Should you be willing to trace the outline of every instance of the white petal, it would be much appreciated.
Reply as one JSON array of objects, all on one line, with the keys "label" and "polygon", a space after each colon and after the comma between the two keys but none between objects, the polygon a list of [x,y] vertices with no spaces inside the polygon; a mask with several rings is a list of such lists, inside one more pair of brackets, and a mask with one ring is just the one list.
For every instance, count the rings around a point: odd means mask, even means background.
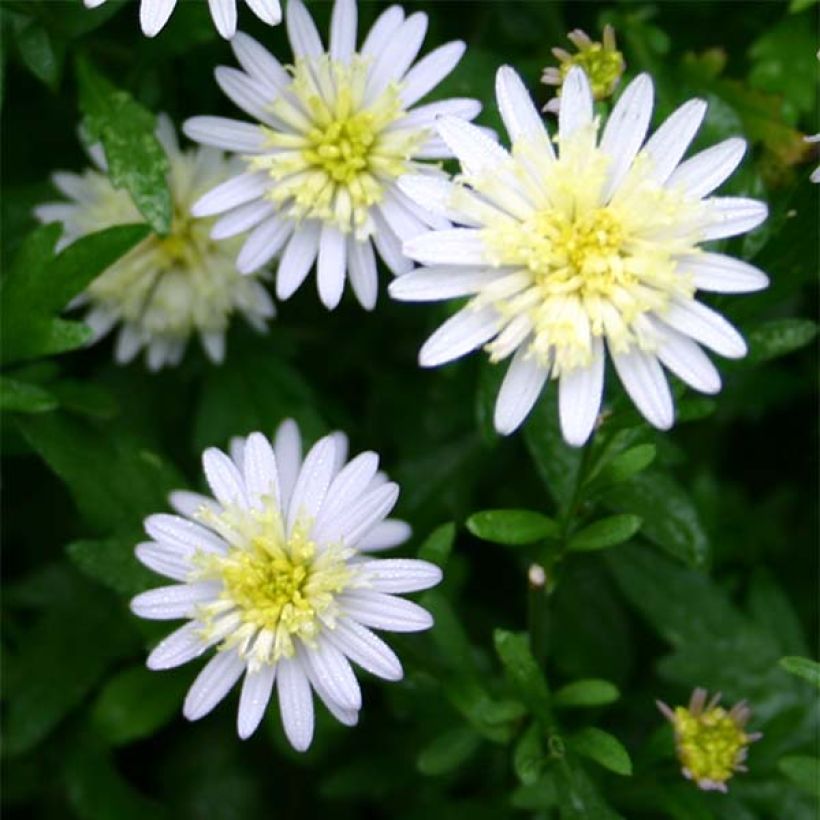
[{"label": "white petal", "polygon": [[442,177],[425,174],[408,174],[398,179],[398,188],[408,199],[430,212],[440,215],[449,220],[456,221],[469,226],[478,227],[478,223],[464,219],[462,214],[454,208],[452,204],[458,188],[449,180]]},{"label": "white petal", "polygon": [[224,331],[215,331],[211,332],[200,332],[200,340],[205,351],[209,359],[215,364],[219,364],[224,360],[225,350],[225,336]]},{"label": "white petal", "polygon": [[365,452],[358,455],[342,468],[334,478],[328,490],[326,497],[316,521],[313,533],[314,537],[321,543],[326,540],[323,534],[324,528],[335,519],[349,510],[350,505],[356,502],[365,491],[377,471],[379,460],[377,455],[372,452]]},{"label": "white petal", "polygon": [[560,101],[558,138],[559,142],[559,154],[561,143],[580,128],[585,126],[592,122],[593,112],[593,98],[585,72],[578,66],[571,68],[564,81]]},{"label": "white petal", "polygon": [[502,435],[509,435],[517,429],[528,415],[539,396],[549,375],[549,370],[538,363],[536,357],[527,355],[527,346],[523,345],[516,352],[504,377],[495,405],[494,422],[495,429]]},{"label": "white petal", "polygon": [[375,526],[356,544],[356,549],[360,552],[376,552],[393,548],[403,543],[409,539],[412,533],[411,527],[406,522],[395,519],[386,519]]},{"label": "white petal", "polygon": [[411,15],[404,21],[391,39],[389,48],[385,48],[374,61],[369,73],[365,96],[368,102],[374,101],[388,86],[391,82],[400,80],[416,58],[421,47],[427,30],[428,19],[426,14],[418,12]]},{"label": "white petal", "polygon": [[233,237],[253,228],[266,218],[272,215],[276,209],[275,203],[265,200],[256,200],[234,209],[216,221],[211,228],[210,237],[215,240],[220,240]]},{"label": "white petal", "polygon": [[434,367],[456,359],[476,349],[491,339],[499,331],[500,321],[497,311],[492,307],[484,307],[477,309],[467,306],[451,317],[432,334],[420,349],[419,362],[422,367]]},{"label": "white petal", "polygon": [[663,327],[662,337],[656,353],[661,363],[692,388],[706,394],[713,394],[719,392],[721,385],[721,377],[713,363],[697,344],[689,338],[668,327]]},{"label": "white petal", "polygon": [[312,268],[317,256],[321,223],[317,221],[308,221],[295,229],[283,253],[278,267],[276,281],[276,295],[281,300],[286,300],[294,293],[303,282]]},{"label": "white petal", "polygon": [[242,686],[237,718],[237,727],[239,738],[245,739],[251,736],[255,731],[263,718],[272,693],[272,689],[275,677],[276,667],[272,665],[265,665],[256,671],[246,673]]},{"label": "white petal", "polygon": [[325,51],[320,36],[312,19],[301,0],[289,0],[286,9],[286,26],[288,38],[295,56],[300,57],[317,57]]},{"label": "white petal", "polygon": [[480,128],[472,124],[451,116],[442,116],[435,124],[441,137],[459,160],[465,173],[471,176],[478,176],[484,173],[497,173],[499,168],[509,164],[511,158],[507,151],[491,138]]},{"label": "white petal", "polygon": [[154,542],[144,542],[136,546],[135,551],[137,559],[144,565],[155,572],[177,581],[186,581],[191,571],[191,566],[187,558],[174,551]]},{"label": "white petal", "polygon": [[277,216],[271,216],[252,230],[242,247],[236,261],[237,270],[244,275],[254,273],[269,262],[281,249],[293,230],[292,223]]},{"label": "white petal", "polygon": [[723,293],[743,293],[756,291],[766,288],[770,282],[766,274],[750,264],[726,255],[711,253],[701,253],[677,258],[679,269],[683,272],[692,275],[695,286],[701,290]]},{"label": "white petal", "polygon": [[174,8],[177,0],[143,0],[140,5],[139,15],[141,28],[144,34],[148,37],[154,37],[164,27]]},{"label": "white petal", "polygon": [[132,612],[142,618],[154,620],[167,620],[187,617],[191,617],[197,604],[214,599],[219,592],[220,583],[211,581],[186,584],[181,584],[155,588],[135,596],[129,604]]},{"label": "white petal", "polygon": [[[262,196],[266,192],[268,185],[268,178],[265,172],[250,172],[238,175],[217,186],[196,201],[191,209],[191,214],[196,217],[205,217],[224,212]],[[187,135],[186,124],[183,129]]]},{"label": "white petal", "polygon": [[[339,229],[329,223],[325,223],[322,228],[319,243],[317,269],[317,281],[319,296],[325,307],[331,310],[337,307],[342,297],[345,282],[346,242],[346,237]],[[341,1],[337,0],[337,7]]]},{"label": "white petal", "polygon": [[357,590],[339,595],[337,599],[341,608],[346,614],[361,624],[372,628],[396,632],[412,632],[425,630],[433,626],[433,619],[429,612],[413,602],[387,594],[368,590]]},{"label": "white petal", "polygon": [[767,218],[768,209],[765,203],[751,199],[739,197],[713,197],[706,201],[711,207],[710,222],[702,232],[702,237],[704,241],[734,236],[751,230],[758,226]]},{"label": "white petal", "polygon": [[279,426],[275,436],[274,447],[281,494],[280,506],[282,510],[287,510],[294,486],[301,467],[301,437],[298,426],[293,420],[288,419]]},{"label": "white petal", "polygon": [[602,193],[602,201],[607,203],[629,170],[645,138],[650,121],[653,108],[654,89],[649,75],[640,73],[627,87],[623,92],[609,117],[601,139],[600,149],[611,158],[607,180]]},{"label": "white petal", "polygon": [[209,116],[197,116],[187,119],[183,127],[184,133],[192,140],[201,144],[241,153],[256,153],[265,150],[266,139],[259,126],[223,117]]},{"label": "white petal", "polygon": [[657,182],[663,184],[669,177],[677,166],[702,123],[707,107],[703,100],[693,99],[679,107],[663,122],[646,143],[643,150],[652,160],[651,177]]},{"label": "white petal", "polygon": [[[213,553],[222,553],[228,549],[224,541],[211,531],[194,522],[178,516],[166,514],[154,514],[145,519],[144,526],[148,535],[155,540],[185,556],[189,556],[197,551]],[[205,498],[189,494],[198,498]]]},{"label": "white petal", "polygon": [[385,192],[382,200],[377,207],[383,218],[392,231],[402,243],[409,240],[427,231],[426,226],[419,219],[403,206],[396,196],[388,188]]},{"label": "white petal", "polygon": [[739,138],[730,138],[699,153],[679,165],[665,185],[669,188],[678,188],[690,196],[700,198],[708,195],[722,184],[734,171],[742,160],[746,150],[746,142]]},{"label": "white petal", "polygon": [[344,710],[357,710],[361,708],[362,701],[360,688],[349,663],[343,653],[328,641],[320,639],[316,648],[306,648],[300,653],[300,657],[312,673],[311,678],[315,678],[320,688],[324,690],[332,701],[339,705]]},{"label": "white petal", "polygon": [[497,271],[486,269],[452,266],[436,266],[416,269],[396,279],[390,283],[388,290],[391,297],[400,301],[420,302],[445,300],[475,294],[500,275]]},{"label": "white petal", "polygon": [[314,728],[314,711],[310,685],[299,661],[295,658],[279,660],[276,679],[279,704],[283,728],[290,743],[298,751],[304,751],[309,747],[312,740]]},{"label": "white petal", "polygon": [[182,490],[174,491],[169,494],[169,502],[175,511],[189,518],[195,518],[202,510],[209,509],[218,513],[220,509],[218,504],[212,499],[201,494]]},{"label": "white petal", "polygon": [[274,98],[274,93],[269,86],[257,80],[234,68],[220,66],[215,69],[214,74],[217,83],[223,92],[242,110],[261,122],[274,128],[278,126],[279,122],[270,112],[270,106]]},{"label": "white petal", "polygon": [[245,663],[235,650],[217,653],[200,672],[187,693],[183,708],[183,714],[189,720],[197,720],[209,713],[224,699],[246,668]]},{"label": "white petal", "polygon": [[345,63],[349,62],[355,50],[357,27],[357,9],[355,0],[335,0],[330,27],[330,55],[332,59]]},{"label": "white petal", "polygon": [[438,118],[444,116],[451,116],[469,121],[474,119],[481,112],[482,108],[480,101],[468,98],[451,98],[418,106],[387,128],[388,131],[395,130],[408,130],[423,127],[431,127]]},{"label": "white petal", "polygon": [[276,461],[273,450],[269,441],[262,433],[254,432],[248,436],[244,452],[244,459],[243,470],[247,491],[252,500],[267,497],[275,499],[278,504],[280,494],[278,473]]},{"label": "white petal", "polygon": [[231,40],[231,46],[237,59],[244,70],[256,79],[264,84],[274,93],[280,93],[290,85],[291,79],[279,61],[265,48],[257,40],[242,32],[238,32]]},{"label": "white petal", "polygon": [[403,252],[411,259],[425,265],[472,265],[482,266],[487,264],[484,241],[481,230],[466,228],[455,228],[444,231],[431,231],[415,237],[403,244]]},{"label": "white petal", "polygon": [[288,534],[292,531],[298,521],[309,521],[315,518],[323,502],[333,474],[335,455],[335,443],[332,436],[326,436],[318,441],[306,455],[295,484],[288,508],[287,523]]},{"label": "white petal", "polygon": [[601,403],[604,379],[604,355],[603,346],[600,339],[596,337],[593,341],[593,356],[591,364],[585,368],[577,368],[561,375],[559,383],[559,411],[561,427],[564,438],[572,446],[580,447],[587,441],[595,423]]},{"label": "white petal", "polygon": [[402,679],[403,671],[399,659],[386,643],[364,626],[348,618],[342,618],[337,621],[335,628],[326,632],[326,637],[351,660],[367,671],[385,680],[395,681]]},{"label": "white petal", "polygon": [[394,5],[383,11],[374,23],[365,39],[361,49],[361,54],[366,57],[371,57],[374,61],[392,41],[396,33],[404,20],[404,13],[400,6]]},{"label": "white petal", "polygon": [[351,236],[347,243],[347,261],[348,275],[351,286],[357,299],[366,310],[372,310],[375,306],[377,300],[378,288],[377,267],[373,247],[369,239],[361,243]]},{"label": "white petal", "polygon": [[209,6],[212,18],[219,34],[226,39],[230,39],[235,34],[237,19],[236,0],[209,0]]},{"label": "white petal", "polygon": [[534,106],[530,95],[518,74],[510,66],[502,66],[497,72],[495,89],[500,113],[512,142],[520,140],[530,141],[550,157],[554,159],[554,150],[542,118]]},{"label": "white petal", "polygon": [[454,41],[441,46],[429,53],[412,68],[406,74],[401,84],[400,97],[406,109],[422,98],[452,72],[463,56],[466,46],[462,41]]},{"label": "white petal", "polygon": [[413,268],[413,263],[404,253],[399,240],[387,224],[378,209],[373,209],[372,216],[377,229],[371,238],[379,255],[393,274],[398,276],[407,272]]},{"label": "white petal", "polygon": [[210,645],[200,637],[203,624],[193,621],[188,623],[171,633],[158,644],[149,655],[146,662],[149,669],[156,670],[163,670],[177,667],[201,655]]},{"label": "white petal", "polygon": [[672,396],[665,376],[656,355],[635,348],[625,353],[617,353],[610,351],[615,368],[624,387],[642,415],[655,427],[664,430],[670,429],[674,422],[674,410]]},{"label": "white petal", "polygon": [[203,469],[208,483],[216,499],[225,507],[234,505],[246,508],[248,504],[242,477],[236,466],[230,458],[217,448],[211,447],[204,452],[202,458]]},{"label": "white petal", "polygon": [[727,320],[713,310],[694,300],[680,300],[672,303],[666,312],[657,316],[665,323],[726,358],[741,358],[747,353],[747,347],[743,338]]},{"label": "white petal", "polygon": [[248,5],[256,16],[264,22],[271,26],[279,24],[282,18],[282,13],[280,0],[246,0]]},{"label": "white petal", "polygon": [[125,364],[133,360],[143,346],[144,342],[143,336],[134,326],[129,324],[122,327],[118,335],[115,350],[115,360],[120,364]]},{"label": "white petal", "polygon": [[361,538],[388,515],[395,505],[399,492],[398,485],[392,482],[388,482],[369,491],[357,500],[345,514],[340,516],[326,529],[333,534],[328,536],[329,540],[339,539],[348,546],[355,547]]},{"label": "white petal", "polygon": [[366,579],[369,587],[377,591],[387,593],[408,593],[428,589],[438,584],[442,579],[441,569],[436,565],[426,561],[414,559],[376,559],[357,564],[356,568]]}]

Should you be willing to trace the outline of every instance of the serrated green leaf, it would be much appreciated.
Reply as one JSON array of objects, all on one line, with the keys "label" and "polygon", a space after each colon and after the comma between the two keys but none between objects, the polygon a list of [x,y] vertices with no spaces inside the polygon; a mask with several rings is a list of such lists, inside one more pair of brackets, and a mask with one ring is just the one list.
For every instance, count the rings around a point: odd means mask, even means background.
[{"label": "serrated green leaf", "polygon": [[752,329],[748,334],[749,353],[745,360],[745,364],[754,364],[766,361],[786,355],[807,345],[813,341],[817,334],[817,324],[809,319],[794,318],[769,320]]},{"label": "serrated green leaf", "polygon": [[54,395],[40,386],[27,383],[0,375],[0,410],[8,412],[37,413],[46,412],[54,409],[58,406],[58,402]]},{"label": "serrated green leaf", "polygon": [[807,658],[793,656],[790,656],[779,659],[779,665],[786,671],[810,683],[820,690],[820,663]]},{"label": "serrated green leaf", "polygon": [[528,636],[523,633],[514,633],[497,628],[494,633],[494,645],[510,682],[532,713],[547,722],[551,723],[550,695],[546,680],[530,649]]},{"label": "serrated green leaf", "polygon": [[593,760],[600,765],[622,776],[628,776],[632,774],[632,765],[630,757],[627,751],[616,737],[596,727],[587,727],[567,738],[567,744],[577,753]]},{"label": "serrated green leaf", "polygon": [[111,678],[97,696],[91,711],[91,724],[106,742],[113,745],[123,745],[153,734],[180,712],[182,702],[189,680],[187,675],[174,673],[159,675],[141,665],[127,668]]},{"label": "serrated green leaf", "polygon": [[522,734],[515,746],[513,753],[513,768],[520,782],[525,785],[532,785],[538,780],[545,762],[545,756],[541,738],[542,730],[538,723],[532,723]]},{"label": "serrated green leaf", "polygon": [[591,551],[611,547],[629,540],[641,527],[642,519],[636,515],[622,514],[602,519],[591,524],[573,535],[568,542],[568,549],[572,551]]},{"label": "serrated green leaf", "polygon": [[662,548],[671,555],[691,566],[703,566],[709,557],[709,541],[698,512],[691,499],[681,486],[665,473],[654,470],[648,470],[635,476],[628,482],[611,487],[603,495],[603,502],[612,510],[636,515],[642,519],[641,534]]},{"label": "serrated green leaf", "polygon": [[506,545],[522,545],[534,543],[544,538],[557,536],[561,529],[553,519],[534,511],[518,509],[500,509],[498,510],[487,510],[475,513],[467,519],[466,526],[471,533],[484,540]]},{"label": "serrated green leaf", "polygon": [[429,561],[443,568],[446,564],[452,550],[456,531],[455,524],[451,522],[439,526],[429,534],[419,549],[418,555],[420,559]]},{"label": "serrated green leaf", "polygon": [[585,679],[571,682],[553,694],[553,702],[556,707],[594,707],[608,704],[616,701],[620,698],[620,693],[617,687],[608,681],[600,679]]},{"label": "serrated green leaf", "polygon": [[465,763],[473,756],[481,742],[480,736],[469,727],[459,727],[441,735],[421,751],[416,762],[418,771],[427,776],[438,776],[450,773]]},{"label": "serrated green leaf", "polygon": [[820,758],[804,755],[794,755],[782,758],[778,763],[778,768],[787,778],[800,788],[816,797],[820,797]]},{"label": "serrated green leaf", "polygon": [[80,95],[80,105],[85,115],[84,126],[91,139],[102,143],[106,158],[109,177],[114,187],[126,189],[139,210],[156,233],[165,234],[171,229],[172,202],[166,176],[169,168],[168,160],[160,143],[155,134],[156,124],[154,116],[125,91],[117,88],[101,75],[84,58],[77,61],[77,76]]}]

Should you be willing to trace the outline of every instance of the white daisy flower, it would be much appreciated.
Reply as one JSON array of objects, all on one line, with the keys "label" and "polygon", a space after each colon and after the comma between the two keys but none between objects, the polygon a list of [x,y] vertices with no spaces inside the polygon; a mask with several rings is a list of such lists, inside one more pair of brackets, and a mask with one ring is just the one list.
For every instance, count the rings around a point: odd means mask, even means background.
[{"label": "white daisy flower", "polygon": [[[258,276],[244,278],[236,270],[234,259],[239,242],[220,243],[211,238],[213,220],[191,218],[189,205],[205,191],[234,172],[234,163],[212,147],[181,151],[171,121],[161,114],[156,134],[167,154],[169,165],[168,181],[174,208],[171,230],[167,236],[151,235],[97,277],[70,307],[88,306],[84,321],[93,329],[92,344],[120,324],[114,357],[121,364],[132,361],[144,347],[150,371],[181,362],[189,338],[197,333],[208,358],[218,364],[224,358],[225,336],[232,314],[239,312],[255,329],[264,332],[267,320],[275,314],[274,303]],[[33,211],[41,223],[62,222],[64,231],[58,250],[86,234],[116,225],[145,222],[126,190],[115,189],[107,176],[104,152],[99,144],[89,152],[98,170],[90,169],[81,174],[59,172],[52,175],[55,186],[72,201],[42,204]]]},{"label": "white daisy flower", "polygon": [[[177,0],[141,0],[140,9],[140,23],[143,33],[148,37],[154,37],[162,30],[176,6]],[[237,17],[237,0],[208,0],[209,9],[216,29],[223,38],[230,39],[236,33]],[[271,26],[279,24],[282,16],[280,0],[244,0],[259,19]],[[83,0],[86,8],[95,8],[103,4],[107,0]]]},{"label": "white daisy flower", "polygon": [[350,661],[384,680],[398,681],[404,672],[396,655],[371,629],[404,632],[424,630],[433,624],[428,611],[395,595],[430,588],[442,580],[440,568],[423,560],[374,558],[370,555],[406,541],[411,531],[405,522],[386,518],[397,500],[399,487],[378,471],[378,455],[365,451],[346,464],[347,438],[339,432],[322,438],[301,458],[301,437],[295,422],[286,420],[279,428],[272,445],[260,432],[232,442],[231,457],[212,447],[203,454],[204,473],[216,500],[188,492],[173,492],[170,501],[180,515],[151,515],[144,526],[153,541],[137,546],[137,558],[149,568],[180,583],[146,592],[132,599],[131,608],[140,617],[160,620],[186,618],[190,621],[159,643],[147,659],[149,669],[177,667],[216,646],[217,650],[196,678],[185,699],[183,714],[192,721],[209,714],[244,674],[238,710],[238,735],[244,739],[253,733],[263,717],[275,683],[283,727],[291,744],[301,752],[310,746],[314,725],[312,689],[338,721],[354,726],[363,701]]},{"label": "white daisy flower", "polygon": [[485,344],[493,363],[513,356],[495,406],[495,428],[504,435],[513,432],[527,416],[549,377],[559,381],[560,422],[566,441],[580,447],[593,430],[602,399],[606,347],[626,391],[649,422],[664,430],[674,423],[673,403],[662,364],[694,389],[712,394],[720,389],[720,376],[699,345],[731,358],[745,355],[746,342],[724,318],[694,298],[697,290],[732,293],[766,288],[768,278],[754,267],[724,255],[700,250],[699,243],[751,231],[767,217],[766,205],[750,199],[708,196],[734,171],[745,151],[745,141],[731,138],[680,163],[705,114],[706,103],[695,99],[678,108],[645,143],[653,105],[653,84],[647,75],[638,76],[623,92],[600,136],[588,80],[580,67],[568,73],[561,98],[556,153],[553,144],[517,73],[504,66],[497,75],[497,103],[513,144],[511,154],[469,124],[450,117],[441,119],[438,132],[461,161],[463,176],[455,183],[421,177],[405,177],[399,185],[407,195],[463,227],[429,232],[404,243],[404,252],[425,266],[391,283],[391,296],[406,301],[435,301],[470,295],[470,301],[429,338],[420,351],[420,364],[429,368],[449,362]]},{"label": "white daisy flower", "polygon": [[452,42],[437,48],[413,66],[427,31],[427,16],[421,12],[405,17],[401,8],[393,5],[380,15],[356,53],[357,11],[355,0],[336,0],[332,15],[329,50],[325,46],[302,0],[289,0],[285,23],[296,61],[287,70],[256,41],[240,32],[230,43],[244,71],[226,67],[216,68],[216,81],[233,102],[256,121],[252,124],[219,117],[197,116],[185,122],[184,131],[192,140],[238,152],[246,161],[247,171],[213,190],[193,206],[196,216],[224,214],[215,228],[225,235],[253,228],[236,262],[241,273],[252,273],[282,251],[276,282],[277,298],[288,299],[304,281],[316,261],[319,297],[330,310],[340,303],[347,274],[356,297],[366,309],[373,309],[377,298],[376,250],[394,274],[407,273],[413,266],[401,253],[401,243],[431,227],[445,228],[449,223],[411,201],[396,186],[397,179],[411,170],[441,175],[441,170],[418,161],[453,156],[445,144],[433,134],[433,121],[441,113],[472,119],[481,110],[478,101],[455,98],[411,108],[453,70],[466,48],[462,42]]}]

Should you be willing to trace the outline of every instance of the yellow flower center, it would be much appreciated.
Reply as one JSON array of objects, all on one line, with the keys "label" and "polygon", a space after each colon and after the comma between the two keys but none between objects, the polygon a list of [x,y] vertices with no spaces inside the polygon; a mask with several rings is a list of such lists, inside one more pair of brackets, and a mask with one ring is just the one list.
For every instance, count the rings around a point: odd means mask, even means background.
[{"label": "yellow flower center", "polygon": [[724,708],[717,706],[697,714],[684,707],[676,707],[674,720],[678,753],[685,770],[695,782],[724,783],[731,778],[750,739],[743,729]]},{"label": "yellow flower center", "polygon": [[294,640],[298,638],[310,646],[314,643],[323,623],[331,624],[336,614],[335,596],[350,585],[353,574],[346,561],[351,553],[338,544],[320,548],[308,537],[309,525],[301,521],[286,537],[279,512],[271,500],[262,511],[229,510],[219,515],[206,511],[201,512],[201,518],[235,544],[225,555],[197,554],[194,580],[217,580],[223,585],[218,600],[201,606],[198,617],[204,625],[203,635],[208,639],[218,636],[225,639],[220,648],[238,647],[241,654],[254,664],[272,663],[282,656],[291,657],[295,651]]},{"label": "yellow flower center", "polygon": [[312,218],[332,223],[344,232],[354,231],[359,238],[365,238],[373,229],[368,210],[383,199],[386,185],[407,171],[412,157],[428,135],[424,129],[400,129],[398,122],[406,113],[402,106],[399,87],[392,83],[378,95],[368,95],[368,63],[358,55],[348,64],[333,61],[326,54],[307,60],[299,58],[292,70],[293,78],[288,94],[279,96],[271,105],[271,111],[288,129],[263,128],[272,153],[247,158],[253,170],[266,170],[272,181],[267,197],[282,207],[286,215],[296,219]]},{"label": "yellow flower center", "polygon": [[566,77],[572,67],[576,65],[581,66],[587,75],[594,98],[599,100],[608,97],[614,90],[625,68],[625,64],[621,51],[609,49],[599,42],[593,42],[567,60],[561,61],[560,68],[562,78]]}]

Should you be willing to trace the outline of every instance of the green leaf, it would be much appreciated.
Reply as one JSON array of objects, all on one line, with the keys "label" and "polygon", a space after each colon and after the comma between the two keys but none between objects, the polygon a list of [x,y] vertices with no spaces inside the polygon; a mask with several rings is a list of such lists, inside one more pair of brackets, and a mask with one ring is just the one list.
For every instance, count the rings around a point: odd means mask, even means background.
[{"label": "green leaf", "polygon": [[641,527],[642,519],[636,515],[623,514],[613,516],[597,521],[574,534],[569,540],[568,549],[572,551],[591,551],[611,547],[629,540]]},{"label": "green leaf", "polygon": [[807,345],[813,341],[817,334],[817,325],[813,320],[807,319],[792,318],[770,320],[760,324],[748,333],[749,353],[744,361],[748,364],[754,364],[766,361],[786,355]]},{"label": "green leaf", "polygon": [[692,566],[703,566],[709,557],[709,543],[698,512],[688,494],[669,476],[656,470],[648,470],[633,477],[629,482],[615,486],[606,491],[603,497],[604,503],[613,510],[638,516],[642,519],[641,534],[676,558]]},{"label": "green leaf", "polygon": [[438,776],[447,774],[457,769],[469,760],[477,750],[481,741],[480,737],[471,727],[463,726],[452,730],[441,735],[419,753],[416,764],[418,771],[427,776]]},{"label": "green leaf", "polygon": [[795,755],[782,758],[778,763],[778,767],[785,776],[800,788],[816,797],[820,797],[820,758],[804,755]]},{"label": "green leaf", "polygon": [[551,723],[550,696],[546,680],[530,649],[528,636],[524,633],[514,633],[497,628],[494,632],[495,648],[511,684],[534,715],[544,720],[547,724]]},{"label": "green leaf", "polygon": [[532,785],[538,780],[545,763],[545,756],[541,738],[542,731],[540,725],[536,722],[530,725],[522,734],[515,746],[513,753],[513,768],[520,782],[525,785]]},{"label": "green leaf", "polygon": [[40,80],[53,90],[56,90],[59,84],[65,56],[65,43],[57,39],[42,25],[36,20],[14,16],[15,42],[21,58],[28,69]]},{"label": "green leaf", "polygon": [[533,543],[548,537],[556,537],[560,531],[558,524],[552,519],[538,512],[520,509],[488,510],[475,513],[467,519],[466,526],[471,533],[484,540],[506,545],[524,545]]},{"label": "green leaf", "polygon": [[619,699],[620,693],[617,687],[608,681],[600,679],[585,679],[571,682],[553,694],[553,702],[556,707],[592,707],[605,705],[614,702]]},{"label": "green leaf", "polygon": [[60,233],[60,225],[52,224],[38,228],[26,238],[9,272],[0,285],[0,355],[4,364],[60,352],[82,346],[91,334],[86,325],[54,317],[61,312],[72,298],[82,292],[89,283],[148,234],[146,225],[117,226],[82,237],[53,258],[53,250]]},{"label": "green leaf", "polygon": [[119,407],[114,397],[108,390],[93,382],[76,379],[61,379],[48,385],[49,389],[55,396],[59,402],[60,406],[73,412],[99,419],[110,419],[117,415]]},{"label": "green leaf", "polygon": [[157,576],[141,564],[136,558],[134,550],[137,540],[119,539],[89,540],[74,541],[67,545],[66,549],[72,562],[85,574],[123,596],[132,596],[158,584]]},{"label": "green leaf", "polygon": [[58,405],[57,399],[50,392],[39,386],[19,381],[0,375],[0,410],[11,412],[34,413],[46,412],[55,409]]},{"label": "green leaf", "polygon": [[175,672],[158,674],[141,665],[127,668],[111,678],[96,698],[91,713],[91,723],[104,740],[113,745],[123,745],[151,735],[161,728],[179,713],[186,689],[189,684],[189,676]]},{"label": "green leaf", "polygon": [[626,481],[649,467],[656,457],[657,449],[654,444],[640,444],[617,455],[602,467],[596,476],[587,484],[587,488],[599,488]]},{"label": "green leaf", "polygon": [[810,683],[820,690],[820,664],[807,658],[793,656],[790,656],[779,659],[779,665],[786,671]]},{"label": "green leaf", "polygon": [[109,177],[114,187],[126,189],[141,212],[156,233],[166,234],[171,227],[172,201],[166,178],[169,163],[161,145],[155,134],[156,124],[155,117],[126,92],[116,87],[98,73],[86,59],[77,60],[77,74],[81,108],[85,115],[84,126],[91,139],[102,143],[107,161]]},{"label": "green leaf", "polygon": [[535,811],[552,808],[556,805],[558,797],[553,771],[547,771],[533,784],[520,786],[513,792],[510,798],[511,805],[519,810]]},{"label": "green leaf", "polygon": [[420,559],[429,561],[443,568],[446,564],[451,553],[455,538],[456,529],[454,523],[450,522],[439,526],[431,532],[419,549],[418,555]]},{"label": "green leaf", "polygon": [[622,776],[628,776],[632,774],[632,764],[629,754],[619,740],[612,735],[595,727],[587,727],[567,738],[567,743],[575,752],[593,760],[600,765]]},{"label": "green leaf", "polygon": [[601,795],[595,784],[577,761],[568,755],[555,770],[558,798],[561,820],[622,820],[621,816],[613,811]]}]

